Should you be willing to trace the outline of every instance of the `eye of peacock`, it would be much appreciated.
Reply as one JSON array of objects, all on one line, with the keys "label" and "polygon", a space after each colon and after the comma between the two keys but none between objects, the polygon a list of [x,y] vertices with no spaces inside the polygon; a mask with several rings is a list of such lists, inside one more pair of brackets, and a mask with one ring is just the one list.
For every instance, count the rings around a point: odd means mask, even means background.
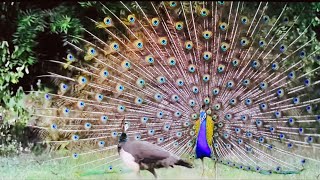
[{"label": "eye of peacock", "polygon": [[256,124],[259,128],[260,127],[262,126],[262,121],[259,119],[257,121],[256,119]]},{"label": "eye of peacock", "polygon": [[74,58],[72,54],[68,54],[67,56],[67,60],[72,62],[73,60],[74,62]]},{"label": "eye of peacock", "polygon": [[204,8],[200,11],[200,15],[204,17],[206,17],[208,15],[209,11],[205,8]]},{"label": "eye of peacock", "polygon": [[112,22],[110,17],[106,17],[105,19],[104,17],[104,23],[107,25],[111,25]]},{"label": "eye of peacock", "polygon": [[197,94],[199,91],[197,87],[195,86],[192,88],[193,92],[193,93]]},{"label": "eye of peacock", "polygon": [[195,102],[194,100],[189,100],[189,105],[192,107],[194,107],[196,103]]},{"label": "eye of peacock", "polygon": [[308,135],[307,142],[311,144],[313,141],[313,137],[309,136]]},{"label": "eye of peacock", "polygon": [[53,129],[57,129],[57,125],[56,124],[52,124],[51,127]]},{"label": "eye of peacock", "polygon": [[274,127],[270,127],[269,129],[272,133],[273,131],[274,133],[275,129]]},{"label": "eye of peacock", "polygon": [[50,100],[51,98],[52,97],[48,94],[44,94],[46,95],[44,96],[46,100]]},{"label": "eye of peacock", "polygon": [[264,42],[263,41],[259,41],[259,45],[262,46],[264,45]]},{"label": "eye of peacock", "polygon": [[104,123],[108,120],[108,116],[104,115],[102,116],[100,117],[102,118],[100,118],[103,123]]},{"label": "eye of peacock", "polygon": [[240,128],[235,128],[235,131],[237,134],[240,133]]},{"label": "eye of peacock", "polygon": [[305,79],[304,82],[305,87],[306,86],[310,86],[311,82],[310,84],[310,79]]},{"label": "eye of peacock", "polygon": [[289,118],[289,123],[293,123],[294,122],[293,118]]},{"label": "eye of peacock", "polygon": [[304,58],[306,53],[304,52],[306,51],[301,51],[299,54],[300,59],[301,58]]},{"label": "eye of peacock", "polygon": [[248,20],[249,21],[247,17],[245,17],[245,16],[241,18],[241,23],[245,25],[248,24]]},{"label": "eye of peacock", "polygon": [[170,1],[170,6],[172,7],[174,7],[178,4],[174,1]]},{"label": "eye of peacock", "polygon": [[79,136],[78,135],[74,135],[73,134],[72,139],[75,141],[79,140]]},{"label": "eye of peacock", "polygon": [[264,138],[262,137],[260,137],[259,140],[260,143],[263,143],[264,142]]},{"label": "eye of peacock", "polygon": [[80,156],[76,153],[73,153],[72,157],[75,159],[76,159]]},{"label": "eye of peacock", "polygon": [[104,147],[105,143],[104,141],[99,141],[98,145],[100,146],[98,147]]},{"label": "eye of peacock", "polygon": [[176,84],[179,86],[183,86],[184,84],[184,83],[183,79],[179,78],[178,80],[177,78]]}]

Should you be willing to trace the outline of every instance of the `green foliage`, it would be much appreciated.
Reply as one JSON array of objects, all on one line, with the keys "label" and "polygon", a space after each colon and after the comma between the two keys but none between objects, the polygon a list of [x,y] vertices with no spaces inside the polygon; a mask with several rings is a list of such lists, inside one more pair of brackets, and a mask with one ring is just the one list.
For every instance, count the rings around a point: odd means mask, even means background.
[{"label": "green foliage", "polygon": [[[22,147],[21,148],[21,143],[17,141],[16,137],[13,135],[11,129],[12,127],[13,126],[7,123],[3,123],[5,124],[0,124],[0,156],[7,156],[14,155],[19,153]],[[17,125],[16,127],[18,127]]]},{"label": "green foliage", "polygon": [[[71,18],[75,13],[75,11],[71,11],[68,7],[61,5],[51,10],[32,9],[24,11],[19,10],[19,3],[12,3],[10,4],[3,2],[1,7],[4,13],[1,17],[6,26],[9,33],[0,35],[1,40],[0,45],[0,106],[3,117],[2,124],[0,128],[2,133],[1,139],[0,155],[14,154],[18,152],[17,150],[20,142],[17,139],[21,136],[20,132],[22,132],[21,128],[24,128],[30,117],[26,109],[24,100],[27,97],[21,87],[17,91],[12,89],[12,85],[18,84],[20,79],[24,77],[24,75],[29,74],[29,67],[39,61],[39,57],[36,48],[39,44],[38,39],[39,35],[53,33],[63,35],[64,45],[68,41],[75,44],[79,41],[74,37],[81,37],[83,30],[79,19],[75,18]],[[7,128],[16,129],[16,131],[11,131]],[[68,34],[73,36],[65,36]]]},{"label": "green foliage", "polygon": [[[40,33],[47,33],[48,27],[50,27],[49,33],[66,34],[72,35],[76,37],[81,36],[83,30],[79,19],[73,18],[67,15],[67,8],[60,6],[48,12],[49,11],[35,10],[28,10],[25,12],[18,13],[16,30],[13,34],[12,42],[4,41],[1,42],[0,51],[2,55],[0,63],[1,67],[5,67],[0,69],[0,97],[4,105],[7,105],[8,101],[15,92],[9,90],[10,85],[18,83],[20,78],[29,73],[28,67],[38,61],[37,54],[34,49],[38,45],[37,38]],[[73,43],[79,43],[76,38],[68,36],[64,39]],[[9,49],[13,49],[12,53]]]},{"label": "green foliage", "polygon": [[97,1],[88,1],[86,2],[77,2],[79,3],[81,7],[88,8],[89,8],[93,7],[97,5]]},{"label": "green foliage", "polygon": [[12,94],[3,94],[5,93],[9,93],[4,91],[8,88],[10,83],[14,83],[13,84],[17,83],[19,78],[23,77],[24,73],[28,73],[28,70],[26,64],[28,63],[15,58],[20,51],[18,46],[15,46],[14,51],[13,53],[10,53],[9,48],[8,42],[3,40],[0,44],[0,51],[2,55],[0,63],[1,68],[0,69],[0,76],[1,74],[0,81],[0,96],[2,100],[6,101]]},{"label": "green foliage", "polygon": [[44,15],[37,11],[35,11],[29,10],[31,11],[22,12],[18,17],[18,23],[16,32],[13,35],[13,39],[12,41],[16,48],[16,53],[13,53],[12,58],[13,59],[19,64],[24,63],[27,65],[33,65],[36,61],[37,58],[34,49],[37,45],[38,44],[36,40],[37,35],[41,32],[44,32],[46,25],[44,18]]},{"label": "green foliage", "polygon": [[[61,5],[51,10],[43,11],[42,12],[48,15],[49,23],[50,33],[61,34],[65,35],[64,36],[64,42],[69,41],[75,44],[79,43],[78,39],[74,38],[77,37],[82,37],[83,35],[83,26],[81,23],[80,19],[76,18],[74,15],[76,14],[74,8],[72,8],[70,13],[70,8],[66,6]],[[71,36],[66,36],[67,34]]]},{"label": "green foliage", "polygon": [[[292,62],[296,61],[299,57],[298,53],[303,50],[307,53],[305,58],[301,58],[299,59],[303,62],[303,66],[300,71],[302,73],[308,73],[309,78],[316,79],[320,75],[312,71],[314,69],[320,66],[320,61],[316,60],[315,61],[315,57],[320,54],[320,46],[319,42],[320,38],[320,32],[316,30],[319,29],[320,25],[320,3],[318,2],[307,3],[303,2],[297,3],[287,3],[287,7],[286,12],[283,16],[288,17],[290,22],[286,24],[287,23],[282,23],[278,28],[279,32],[275,35],[279,39],[290,27],[292,24],[292,28],[281,42],[286,44],[290,44],[291,42],[295,41],[298,36],[299,38],[295,44],[298,48],[304,46],[301,50],[290,56],[290,58],[285,61],[288,67],[292,65]],[[278,16],[282,9],[277,7],[284,5],[285,3],[280,4],[271,2],[267,13],[275,18]],[[288,52],[287,56],[288,55],[293,52]],[[296,21],[294,20],[299,19]]]}]

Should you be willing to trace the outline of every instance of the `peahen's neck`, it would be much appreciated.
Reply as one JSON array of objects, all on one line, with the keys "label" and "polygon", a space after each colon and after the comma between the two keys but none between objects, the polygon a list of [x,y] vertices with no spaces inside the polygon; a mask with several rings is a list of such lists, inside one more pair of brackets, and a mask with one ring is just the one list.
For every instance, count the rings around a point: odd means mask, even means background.
[{"label": "peahen's neck", "polygon": [[196,154],[197,158],[211,157],[211,150],[208,144],[206,136],[206,114],[203,110],[201,113],[200,111],[200,127],[197,139],[196,146]]}]

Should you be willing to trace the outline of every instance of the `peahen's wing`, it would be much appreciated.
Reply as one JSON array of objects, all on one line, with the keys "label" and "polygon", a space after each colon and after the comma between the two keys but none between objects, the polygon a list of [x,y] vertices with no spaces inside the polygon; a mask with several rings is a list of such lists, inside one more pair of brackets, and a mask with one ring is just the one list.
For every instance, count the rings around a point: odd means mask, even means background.
[{"label": "peahen's wing", "polygon": [[156,162],[160,160],[166,159],[166,158],[170,157],[170,153],[162,148],[154,144],[148,143],[150,142],[140,141],[130,141],[132,142],[127,142],[123,147],[124,151],[125,151],[131,154],[138,162],[141,161],[148,161],[149,163]]}]

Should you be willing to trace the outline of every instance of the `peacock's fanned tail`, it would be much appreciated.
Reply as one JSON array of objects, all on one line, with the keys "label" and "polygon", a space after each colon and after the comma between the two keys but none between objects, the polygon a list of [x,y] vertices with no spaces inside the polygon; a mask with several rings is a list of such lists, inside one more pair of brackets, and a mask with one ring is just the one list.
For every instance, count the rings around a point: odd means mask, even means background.
[{"label": "peacock's fanned tail", "polygon": [[78,166],[99,167],[110,164],[116,165],[120,163],[117,153],[118,137],[122,131],[121,125],[123,119],[131,124],[127,134],[131,138],[155,143],[179,156],[187,154],[194,158],[194,145],[200,123],[198,119],[200,110],[203,104],[210,110],[206,112],[214,122],[211,139],[212,159],[221,163],[243,169],[262,172],[288,173],[301,171],[305,162],[309,160],[319,162],[319,128],[320,116],[315,114],[313,108],[320,100],[311,89],[320,83],[319,79],[310,79],[309,74],[319,71],[320,66],[306,73],[301,71],[305,64],[303,60],[314,58],[318,51],[309,47],[313,39],[304,40],[310,26],[294,37],[288,37],[289,33],[300,20],[299,13],[293,20],[286,17],[287,6],[281,7],[279,13],[273,17],[266,15],[274,10],[268,8],[268,2],[255,3],[256,11],[248,10],[248,3],[240,2],[175,2],[144,2],[134,2],[129,6],[121,2],[125,16],[118,16],[105,6],[109,16],[96,20],[91,19],[106,35],[107,39],[101,39],[85,29],[92,38],[88,40],[77,38],[83,42],[83,48],[70,43],[72,49],[64,61],[51,61],[62,66],[73,75],[69,77],[50,72],[47,76],[61,79],[58,93],[50,93],[42,94],[47,103],[35,109],[34,115],[42,119],[38,127],[48,131],[45,141],[57,148],[64,147],[71,151],[68,155],[54,159],[78,158],[96,153],[109,152],[108,156],[91,160]]}]

